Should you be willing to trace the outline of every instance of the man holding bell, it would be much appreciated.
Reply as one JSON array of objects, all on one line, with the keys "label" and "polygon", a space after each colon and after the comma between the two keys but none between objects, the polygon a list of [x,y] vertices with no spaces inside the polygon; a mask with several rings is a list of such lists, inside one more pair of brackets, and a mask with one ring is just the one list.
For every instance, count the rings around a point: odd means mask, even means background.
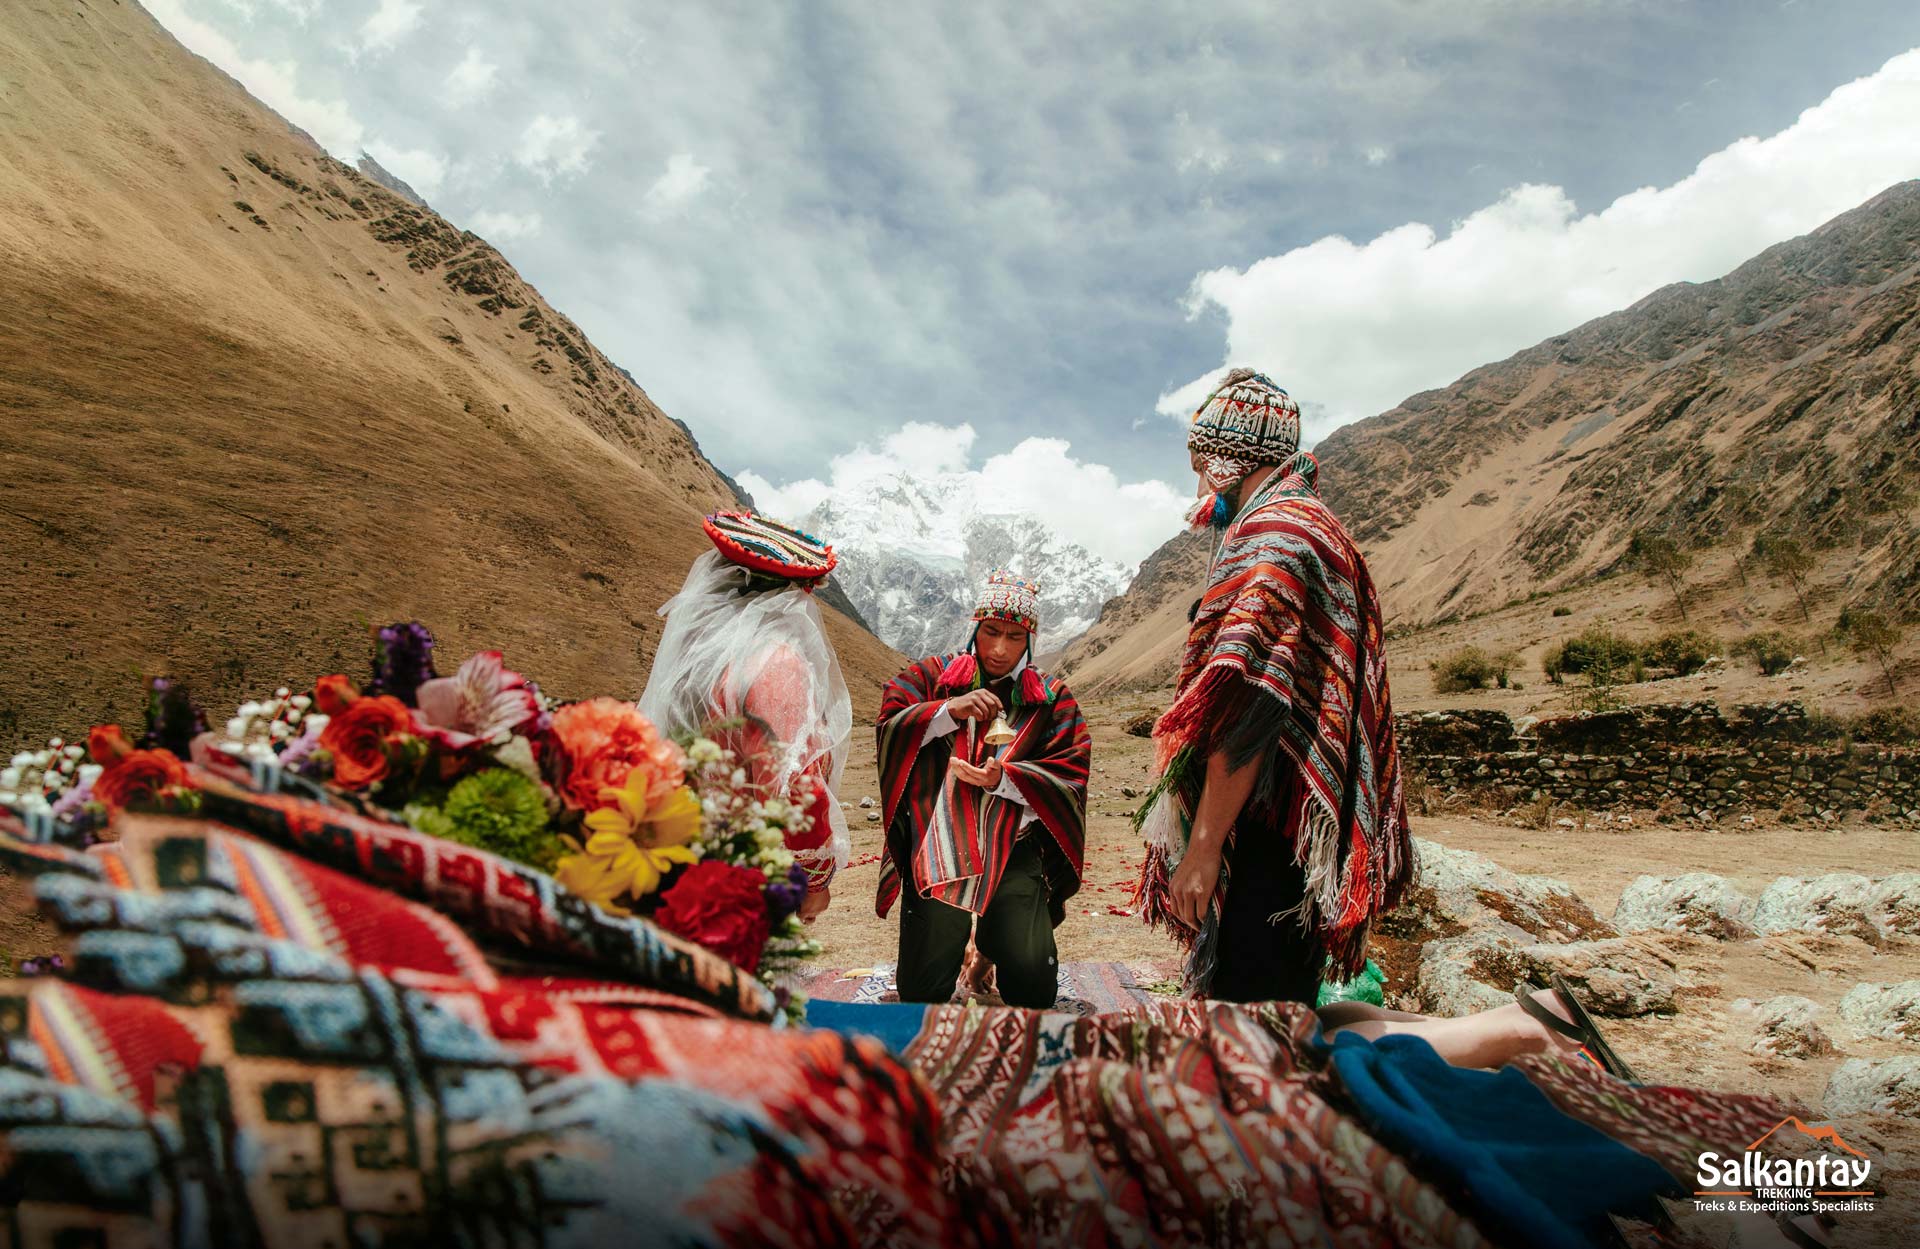
[{"label": "man holding bell", "polygon": [[951,1000],[974,927],[979,953],[996,966],[1001,997],[1010,1005],[1044,1009],[1056,1000],[1057,958],[1053,930],[1064,918],[1066,902],[1079,887],[1084,858],[1086,791],[1092,745],[1085,722],[1067,685],[1032,665],[1038,611],[1038,585],[996,570],[973,612],[973,633],[964,651],[918,662],[895,677],[884,692],[876,733],[886,839],[875,910],[884,918],[898,899],[902,905],[897,985],[901,1001],[939,1003]]}]

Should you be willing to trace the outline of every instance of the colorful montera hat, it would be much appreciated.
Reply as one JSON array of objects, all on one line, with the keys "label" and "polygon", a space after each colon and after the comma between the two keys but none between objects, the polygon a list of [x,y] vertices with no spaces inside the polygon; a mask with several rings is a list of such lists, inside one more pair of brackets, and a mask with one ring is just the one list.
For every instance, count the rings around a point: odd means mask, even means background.
[{"label": "colorful montera hat", "polygon": [[747,511],[721,511],[703,518],[703,528],[723,557],[749,570],[798,582],[816,582],[826,577],[838,563],[832,547],[812,535]]},{"label": "colorful montera hat", "polygon": [[1296,401],[1267,377],[1250,369],[1238,368],[1230,372],[1193,415],[1187,440],[1190,451],[1256,464],[1276,465],[1286,462],[1299,450],[1300,416]]},{"label": "colorful montera hat", "polygon": [[974,622],[989,619],[1002,620],[1022,626],[1031,632],[1038,630],[1038,583],[1003,570],[995,570],[989,574],[985,588],[972,615]]}]

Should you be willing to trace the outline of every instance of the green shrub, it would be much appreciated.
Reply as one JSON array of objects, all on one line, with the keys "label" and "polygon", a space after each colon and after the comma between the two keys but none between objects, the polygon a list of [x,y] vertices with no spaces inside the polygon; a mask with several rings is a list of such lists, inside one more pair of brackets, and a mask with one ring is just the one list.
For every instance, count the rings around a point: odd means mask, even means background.
[{"label": "green shrub", "polygon": [[1886,704],[1873,708],[1850,719],[1848,725],[1850,734],[1855,740],[1885,745],[1920,745],[1920,713],[1908,706]]},{"label": "green shrub", "polygon": [[1644,675],[1645,661],[1638,646],[1630,640],[1619,637],[1603,626],[1595,624],[1577,636],[1549,649],[1541,663],[1549,680],[1560,684],[1566,676],[1597,672],[1613,682],[1638,682]]},{"label": "green shrub", "polygon": [[1691,675],[1704,667],[1708,659],[1720,652],[1719,643],[1713,638],[1696,630],[1676,630],[1661,635],[1645,646],[1642,655],[1645,665],[1650,668],[1665,669],[1681,676]]},{"label": "green shrub", "polygon": [[1515,658],[1509,653],[1491,654],[1476,646],[1465,646],[1429,664],[1434,676],[1436,692],[1453,693],[1489,688],[1492,684],[1506,689]]},{"label": "green shrub", "polygon": [[1571,608],[1565,605],[1557,606],[1552,609],[1552,616],[1557,618],[1571,616],[1572,612]]},{"label": "green shrub", "polygon": [[1786,670],[1795,658],[1797,649],[1792,638],[1781,630],[1766,630],[1740,639],[1732,649],[1734,654],[1752,659],[1761,673],[1768,676],[1776,675]]}]

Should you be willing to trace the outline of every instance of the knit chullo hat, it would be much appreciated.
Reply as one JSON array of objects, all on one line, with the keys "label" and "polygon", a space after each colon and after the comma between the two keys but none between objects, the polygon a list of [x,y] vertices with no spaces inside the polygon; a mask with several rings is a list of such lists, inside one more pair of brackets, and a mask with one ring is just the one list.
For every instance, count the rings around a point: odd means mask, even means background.
[{"label": "knit chullo hat", "polygon": [[811,592],[835,567],[838,559],[831,547],[812,535],[748,511],[721,511],[703,518],[703,528],[722,557],[759,575],[790,581]]},{"label": "knit chullo hat", "polygon": [[1187,438],[1187,447],[1201,458],[1203,476],[1212,494],[1201,498],[1189,514],[1189,521],[1196,527],[1225,524],[1232,511],[1225,494],[1260,467],[1287,463],[1298,451],[1300,436],[1300,408],[1286,392],[1264,375],[1247,368],[1236,368],[1210,393],[1193,415]]},{"label": "knit chullo hat", "polygon": [[977,602],[971,618],[976,622],[989,619],[1001,620],[1018,625],[1032,632],[1038,630],[1038,583],[1003,570],[996,570],[990,573],[984,590]]},{"label": "knit chullo hat", "polygon": [[[1039,583],[1003,570],[992,571],[971,615],[973,622],[996,620],[1021,626],[1031,634],[1037,632],[1039,624],[1038,601]],[[943,687],[965,689],[975,686],[980,671],[977,659],[970,649],[954,656],[943,669],[938,683]],[[1030,703],[1044,701],[1047,692],[1037,670],[1023,663],[1019,671],[1017,700]]]}]

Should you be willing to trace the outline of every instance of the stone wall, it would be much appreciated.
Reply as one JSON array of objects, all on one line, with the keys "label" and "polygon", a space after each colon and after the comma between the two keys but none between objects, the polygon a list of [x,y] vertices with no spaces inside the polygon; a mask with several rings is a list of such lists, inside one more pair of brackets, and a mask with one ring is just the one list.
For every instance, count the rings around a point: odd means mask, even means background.
[{"label": "stone wall", "polygon": [[1516,722],[1500,711],[1416,712],[1396,719],[1402,752],[1410,772],[1443,789],[1498,788],[1525,802],[1545,797],[1586,808],[1658,808],[1671,802],[1704,819],[1739,811],[1795,810],[1806,816],[1834,820],[1847,813],[1878,819],[1920,822],[1920,748],[1845,742],[1795,702],[1740,707],[1725,715],[1712,703],[1689,703]]}]

